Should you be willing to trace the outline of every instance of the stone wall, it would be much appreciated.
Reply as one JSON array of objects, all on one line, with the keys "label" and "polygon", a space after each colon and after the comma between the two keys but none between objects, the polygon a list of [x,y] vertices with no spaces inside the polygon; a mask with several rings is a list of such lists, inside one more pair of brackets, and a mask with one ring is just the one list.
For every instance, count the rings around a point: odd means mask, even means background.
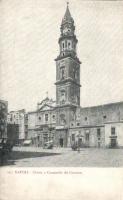
[{"label": "stone wall", "polygon": [[81,125],[98,125],[103,124],[110,121],[115,121],[113,122],[123,120],[123,102],[118,102],[120,103],[104,104],[106,105],[97,106],[93,107],[81,108]]}]

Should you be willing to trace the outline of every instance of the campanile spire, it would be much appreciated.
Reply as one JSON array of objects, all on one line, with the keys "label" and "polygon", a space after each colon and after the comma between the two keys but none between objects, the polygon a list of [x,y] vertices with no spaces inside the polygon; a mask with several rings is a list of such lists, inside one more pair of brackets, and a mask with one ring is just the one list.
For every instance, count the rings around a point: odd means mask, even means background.
[{"label": "campanile spire", "polygon": [[67,5],[65,14],[62,20],[62,24],[67,23],[65,22],[70,23],[74,23],[74,21],[71,15],[69,8],[69,2],[67,2]]},{"label": "campanile spire", "polygon": [[56,60],[59,59],[63,58],[67,56],[67,57],[69,56],[75,59],[80,63],[79,59],[77,57],[77,53],[76,48],[78,40],[77,39],[75,34],[75,30],[74,21],[69,9],[68,3],[67,1],[67,5],[65,13],[63,18],[62,21],[60,28],[60,32],[61,32],[59,40],[59,46],[60,52],[57,58],[56,59]]}]

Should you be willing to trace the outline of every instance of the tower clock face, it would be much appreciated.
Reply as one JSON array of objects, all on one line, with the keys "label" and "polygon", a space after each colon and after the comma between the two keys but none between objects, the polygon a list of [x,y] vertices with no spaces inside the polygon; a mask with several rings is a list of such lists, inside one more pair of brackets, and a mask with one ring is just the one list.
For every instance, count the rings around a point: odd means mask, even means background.
[{"label": "tower clock face", "polygon": [[65,27],[65,29],[63,31],[64,35],[65,34],[71,31],[70,28]]},{"label": "tower clock face", "polygon": [[63,30],[64,35],[65,34],[66,34],[68,30],[67,27]]}]

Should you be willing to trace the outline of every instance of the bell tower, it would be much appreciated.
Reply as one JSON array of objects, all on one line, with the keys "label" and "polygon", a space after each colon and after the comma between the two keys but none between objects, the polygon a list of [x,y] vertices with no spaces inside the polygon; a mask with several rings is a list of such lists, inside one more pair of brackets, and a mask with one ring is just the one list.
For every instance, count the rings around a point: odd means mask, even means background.
[{"label": "bell tower", "polygon": [[75,34],[75,30],[74,21],[70,13],[68,4],[67,2],[67,6],[65,14],[62,20],[61,26],[60,29],[60,37],[58,41],[59,45],[59,54],[57,58],[55,59],[56,63],[56,84],[55,82],[56,88],[56,103],[57,125],[56,130],[58,126],[63,128],[61,129],[67,129],[68,131],[66,132],[69,132],[69,126],[70,124],[71,118],[76,111],[76,108],[80,106],[80,86],[81,88],[80,81],[80,66],[81,62],[79,60],[77,56],[77,43],[78,41]]}]

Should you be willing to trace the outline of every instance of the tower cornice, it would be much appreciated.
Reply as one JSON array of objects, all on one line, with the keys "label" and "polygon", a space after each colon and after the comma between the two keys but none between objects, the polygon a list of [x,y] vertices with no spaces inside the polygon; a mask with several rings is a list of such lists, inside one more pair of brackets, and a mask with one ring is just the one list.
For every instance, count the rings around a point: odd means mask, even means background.
[{"label": "tower cornice", "polygon": [[78,105],[71,103],[67,103],[62,105],[56,104],[55,108],[67,108],[71,107],[74,108],[78,107]]},{"label": "tower cornice", "polygon": [[62,85],[63,83],[63,85],[67,83],[73,83],[78,86],[80,87],[82,86],[71,78],[69,76],[69,78],[62,80],[60,80],[56,81],[55,85]]},{"label": "tower cornice", "polygon": [[56,61],[66,59],[64,58],[69,58],[75,61],[79,64],[81,64],[81,62],[78,57],[75,57],[71,55],[65,55],[61,57],[60,55],[55,59],[54,60]]}]

